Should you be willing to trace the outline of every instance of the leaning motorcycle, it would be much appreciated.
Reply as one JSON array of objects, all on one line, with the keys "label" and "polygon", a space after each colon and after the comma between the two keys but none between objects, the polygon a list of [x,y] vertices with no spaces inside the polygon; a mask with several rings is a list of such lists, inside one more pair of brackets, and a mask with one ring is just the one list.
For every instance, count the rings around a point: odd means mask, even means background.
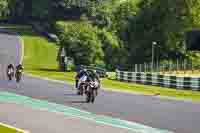
[{"label": "leaning motorcycle", "polygon": [[95,99],[97,95],[97,90],[99,83],[96,81],[91,81],[89,82],[88,83],[85,91],[86,97],[86,102],[89,103],[89,102],[94,103]]},{"label": "leaning motorcycle", "polygon": [[8,79],[8,80],[12,80],[12,79],[14,76],[14,70],[12,69],[8,69],[7,73]]},{"label": "leaning motorcycle", "polygon": [[15,76],[17,84],[18,83],[20,82],[22,75],[22,70],[20,68],[18,71],[17,69]]}]

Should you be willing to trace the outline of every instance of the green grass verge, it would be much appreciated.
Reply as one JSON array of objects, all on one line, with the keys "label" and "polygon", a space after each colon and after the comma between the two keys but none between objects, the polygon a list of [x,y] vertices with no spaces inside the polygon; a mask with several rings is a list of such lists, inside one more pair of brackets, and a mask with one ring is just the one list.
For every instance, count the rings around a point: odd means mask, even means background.
[{"label": "green grass verge", "polygon": [[[25,53],[24,60],[25,71],[30,74],[37,75],[44,77],[48,77],[50,79],[54,79],[59,80],[66,81],[69,83],[74,83],[74,79],[75,73],[73,72],[69,72],[65,73],[57,71],[57,64],[56,60],[57,52],[57,47],[56,45],[49,42],[44,38],[33,32],[31,28],[27,26],[10,26],[10,25],[6,27],[9,27],[14,30],[19,32],[22,36],[24,40]],[[161,87],[155,86],[140,85],[138,84],[121,82],[113,80],[107,79],[103,79],[102,82],[103,87],[108,88],[125,91],[132,92],[138,92],[146,94],[154,95],[155,94],[159,94],[162,96],[176,97],[177,98],[190,99],[196,101],[200,101],[200,92],[195,91],[183,90],[178,90]],[[113,75],[110,76],[113,77]]]},{"label": "green grass verge", "polygon": [[0,125],[0,133],[23,133],[21,132],[20,132],[14,129],[10,128]]},{"label": "green grass verge", "polygon": [[57,69],[57,64],[56,60],[57,54],[57,49],[58,47],[53,43],[49,42],[46,38],[42,37],[34,32],[31,27],[32,26],[24,26],[16,25],[18,26],[8,25],[2,25],[4,26],[0,26],[0,28],[7,28],[15,31],[19,33],[22,37],[24,41],[24,59],[23,63],[25,67],[25,71],[27,72],[36,71],[56,71]]},{"label": "green grass verge", "polygon": [[165,96],[177,98],[184,99],[189,99],[195,101],[200,101],[200,92],[187,90],[179,90],[168,88],[161,87],[157,86],[151,86],[136,84],[132,83],[120,82],[118,81],[105,79],[104,81],[103,79],[103,86],[110,88],[114,88],[118,90],[124,90],[130,92],[139,92],[144,94],[155,95],[159,94],[161,96]]}]

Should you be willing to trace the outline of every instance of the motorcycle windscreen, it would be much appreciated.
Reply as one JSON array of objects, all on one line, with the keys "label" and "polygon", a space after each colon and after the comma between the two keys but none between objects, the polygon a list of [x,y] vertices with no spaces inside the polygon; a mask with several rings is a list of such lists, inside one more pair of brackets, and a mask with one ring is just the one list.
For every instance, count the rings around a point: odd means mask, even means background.
[{"label": "motorcycle windscreen", "polygon": [[87,76],[83,76],[78,80],[81,82],[85,82],[87,80]]}]

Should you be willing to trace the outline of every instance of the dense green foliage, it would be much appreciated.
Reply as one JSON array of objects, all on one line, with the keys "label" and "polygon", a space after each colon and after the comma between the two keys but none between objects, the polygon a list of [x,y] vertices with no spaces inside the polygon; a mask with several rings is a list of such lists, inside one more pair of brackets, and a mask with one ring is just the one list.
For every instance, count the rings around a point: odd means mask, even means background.
[{"label": "dense green foliage", "polygon": [[86,9],[90,6],[94,4],[96,5],[97,4],[104,0],[2,0],[4,1],[8,1],[10,9],[10,16],[16,20],[19,21],[24,20],[22,21],[40,20],[40,21],[60,19],[67,18],[76,18],[80,17],[82,13],[86,12]]},{"label": "dense green foliage", "polygon": [[70,56],[74,58],[76,64],[82,64],[86,65],[88,64],[97,63],[97,64],[101,63],[104,55],[102,50],[101,47],[101,43],[98,39],[96,32],[97,32],[97,29],[96,29],[89,24],[84,22],[85,23],[72,23],[74,22],[64,24],[61,22],[62,23],[58,23],[58,25],[63,26],[64,32],[63,31],[61,35],[60,33],[60,38],[61,44],[65,46],[68,56]]},{"label": "dense green foliage", "polygon": [[63,44],[66,49],[68,56],[70,56],[74,58],[76,64],[82,64],[86,65],[91,64],[95,64],[108,67],[108,68],[112,69],[119,63],[121,63],[120,57],[123,55],[120,53],[121,47],[117,40],[118,40],[117,36],[116,36],[112,33],[107,31],[104,29],[100,29],[96,27],[91,25],[90,23],[84,21],[80,21],[78,22],[57,22],[56,27],[57,27],[59,32],[60,43],[62,46]]},{"label": "dense green foliage", "polygon": [[[146,48],[148,50],[144,54],[144,59],[149,55],[150,51],[149,51],[153,41],[156,41],[160,47],[160,54],[162,58],[166,56],[172,58],[176,58],[184,54],[185,42],[185,32],[195,27],[199,27],[200,26],[198,21],[196,21],[198,15],[191,12],[195,12],[196,13],[200,11],[194,9],[200,8],[200,2],[193,0],[185,0],[181,1],[177,0],[172,1],[170,0],[163,1],[157,0],[143,0],[138,4],[140,11],[136,18],[131,20],[130,31],[131,31],[129,35],[131,38],[127,41],[140,45],[141,50]],[[131,47],[135,52],[130,53],[135,53],[137,49],[132,46]],[[188,3],[196,3],[189,6]]]},{"label": "dense green foliage", "polygon": [[[188,57],[185,48],[185,32],[194,28],[199,28],[200,26],[199,24],[200,4],[198,0],[186,0],[182,1],[176,0],[175,1],[169,0],[164,1],[156,0],[142,0],[138,1],[126,1],[121,3],[113,2],[109,4],[109,2],[97,9],[95,13],[96,15],[93,14],[93,17],[102,18],[100,22],[104,19],[104,27],[106,27],[113,32],[116,33],[120,40],[122,40],[125,48],[127,49],[127,61],[131,64],[149,62],[151,61],[151,54],[152,42],[155,41],[157,42],[157,46],[155,47],[156,53],[160,60],[167,59],[171,59],[184,58]],[[113,25],[107,25],[111,23]],[[98,25],[98,23],[94,23]],[[101,17],[98,16],[101,15]]]},{"label": "dense green foliage", "polygon": [[1,0],[0,3],[0,18],[6,18],[9,12],[8,4],[8,0]]},{"label": "dense green foliage", "polygon": [[[185,48],[185,32],[200,27],[200,0],[141,0],[39,0],[2,0],[0,3],[0,16],[9,14],[9,17],[15,20],[29,21],[33,21],[33,20],[46,22],[51,24],[62,20],[64,24],[56,24],[55,27],[61,32],[58,32],[61,42],[60,43],[65,46],[70,57],[71,55],[75,60],[76,64],[106,64],[106,67],[111,68],[115,68],[117,64],[124,64],[131,65],[138,63],[150,62],[152,53],[151,49],[153,40],[157,42],[157,46],[155,48],[157,57],[161,60],[181,58],[190,58],[195,61],[198,56],[194,56],[195,54],[188,53]],[[73,22],[69,22],[69,20],[73,20]]]}]

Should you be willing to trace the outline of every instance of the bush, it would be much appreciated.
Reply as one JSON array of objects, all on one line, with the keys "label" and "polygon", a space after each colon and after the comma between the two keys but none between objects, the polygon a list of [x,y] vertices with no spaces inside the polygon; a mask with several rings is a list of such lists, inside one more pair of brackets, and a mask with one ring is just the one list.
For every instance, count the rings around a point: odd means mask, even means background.
[{"label": "bush", "polygon": [[67,69],[67,71],[75,71],[76,67],[74,64],[68,64]]},{"label": "bush", "polygon": [[100,64],[104,63],[103,59],[104,55],[101,45],[101,43],[97,35],[97,28],[94,27],[90,24],[86,22],[81,22],[77,23],[71,22],[67,23],[59,22],[57,24],[58,29],[64,29],[60,34],[59,36],[60,40],[60,45],[63,45],[65,48],[67,52],[67,56],[73,57],[74,61],[76,65],[83,64],[83,65],[96,64]]},{"label": "bush", "polygon": [[110,70],[112,70],[119,64],[122,59],[123,47],[121,46],[117,37],[114,33],[110,32],[105,29],[100,29],[94,26],[87,21],[79,21],[78,23],[72,22],[70,22],[66,23],[61,21],[56,23],[56,28],[58,32],[60,41],[60,45],[63,45],[66,49],[68,56],[69,56],[73,57],[76,65],[90,65],[94,64],[97,66],[103,66]]},{"label": "bush", "polygon": [[117,36],[116,36],[112,33],[107,31],[104,29],[102,30],[98,33],[98,36],[101,41],[103,50],[104,50],[104,60],[106,64],[106,66],[109,70],[113,70],[118,63],[120,63],[121,57],[120,58],[121,54],[120,49],[121,51],[121,49]]}]

